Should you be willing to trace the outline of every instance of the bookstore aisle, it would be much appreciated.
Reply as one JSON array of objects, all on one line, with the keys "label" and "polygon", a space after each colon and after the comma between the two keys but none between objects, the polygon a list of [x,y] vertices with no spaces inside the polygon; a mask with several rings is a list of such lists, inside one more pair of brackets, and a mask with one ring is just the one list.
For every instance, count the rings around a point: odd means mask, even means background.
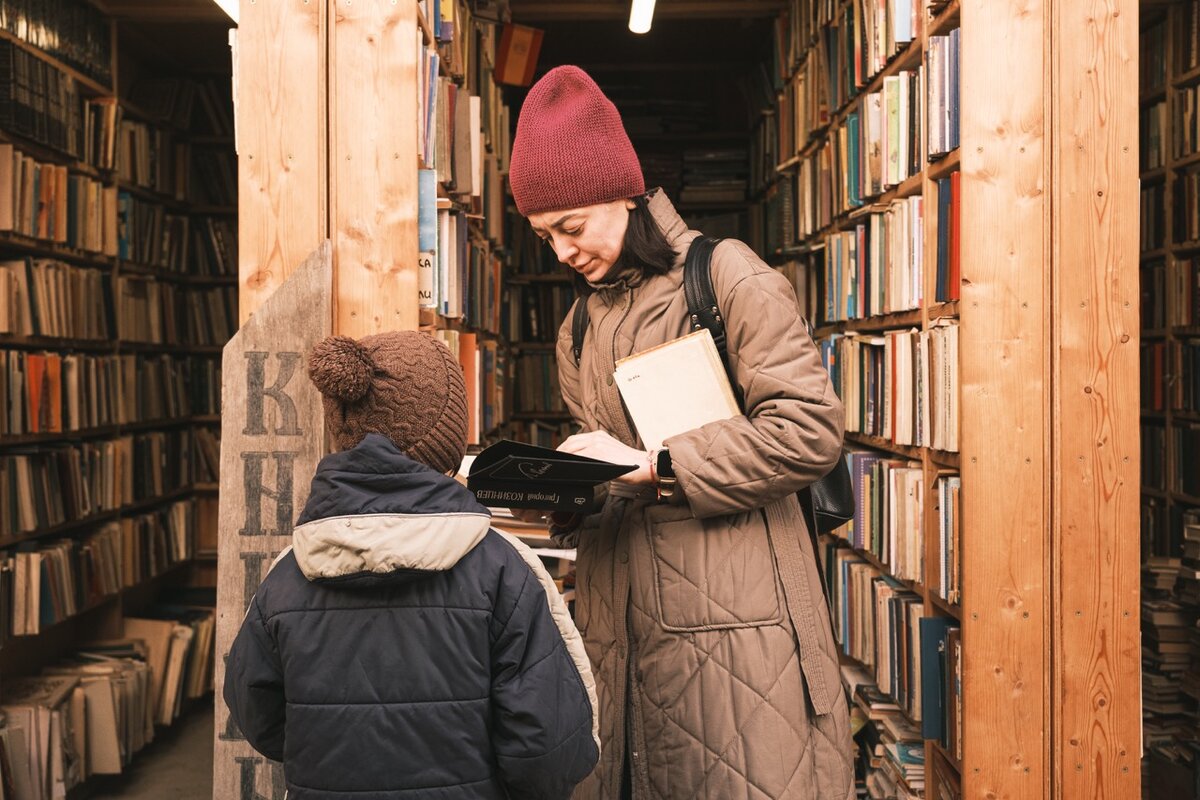
[{"label": "bookstore aisle", "polygon": [[[0,0],[0,764],[4,797],[19,800],[86,797],[136,768],[133,786],[155,770],[139,762],[143,752],[164,760],[172,748],[189,741],[187,763],[211,762],[213,672],[221,349],[237,327],[237,190],[228,17],[210,2],[151,4],[121,0]],[[189,781],[195,788],[211,784],[211,769]],[[144,796],[185,796],[181,791],[152,791]],[[187,772],[171,767],[178,788]]]}]

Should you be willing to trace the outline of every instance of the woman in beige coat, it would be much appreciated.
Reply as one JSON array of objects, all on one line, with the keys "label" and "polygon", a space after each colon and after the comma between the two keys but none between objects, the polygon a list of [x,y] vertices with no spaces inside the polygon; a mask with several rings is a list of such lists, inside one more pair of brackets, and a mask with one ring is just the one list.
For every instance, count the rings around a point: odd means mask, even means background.
[{"label": "woman in beige coat", "polygon": [[828,472],[842,452],[843,411],[798,311],[791,285],[740,241],[726,240],[715,248],[711,268],[714,289],[727,326],[728,358],[744,398],[744,414],[667,439],[663,451],[646,452],[624,409],[612,377],[616,361],[690,332],[681,268],[694,237],[662,191],[646,192],[638,161],[615,108],[584,71],[560,66],[533,86],[521,111],[511,159],[510,183],[518,208],[585,288],[590,321],[577,362],[573,349],[570,316],[560,331],[557,354],[563,397],[583,432],[566,440],[561,449],[639,468],[611,485],[603,509],[558,531],[578,548],[576,617],[600,688],[601,763],[574,795],[589,798],[781,798],[839,800],[854,798],[853,753],[835,646],[810,539],[794,493]]}]

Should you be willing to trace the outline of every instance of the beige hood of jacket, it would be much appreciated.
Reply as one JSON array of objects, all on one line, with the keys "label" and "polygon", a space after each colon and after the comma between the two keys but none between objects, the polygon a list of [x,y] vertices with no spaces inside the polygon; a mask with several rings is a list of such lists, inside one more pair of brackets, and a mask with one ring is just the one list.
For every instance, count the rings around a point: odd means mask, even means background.
[{"label": "beige hood of jacket", "polygon": [[[793,493],[827,472],[842,452],[843,413],[815,347],[803,326],[790,283],[740,242],[728,240],[716,247],[712,262],[713,284],[727,327],[729,357],[745,398],[746,415],[708,425],[667,440],[680,488],[673,504],[654,503],[653,492],[612,491],[602,513],[589,517],[578,532],[577,619],[600,689],[602,761],[575,797],[618,798],[623,760],[629,754],[635,798],[780,798],[844,800],[854,797],[851,738],[835,646],[809,539]],[[681,269],[688,245],[696,237],[660,190],[651,199],[650,210],[678,254],[671,273],[603,287],[588,298],[590,321],[579,367],[572,356],[570,316],[560,330],[557,357],[565,401],[585,430],[604,429],[628,445],[641,447],[611,379],[616,360],[688,333]]]}]

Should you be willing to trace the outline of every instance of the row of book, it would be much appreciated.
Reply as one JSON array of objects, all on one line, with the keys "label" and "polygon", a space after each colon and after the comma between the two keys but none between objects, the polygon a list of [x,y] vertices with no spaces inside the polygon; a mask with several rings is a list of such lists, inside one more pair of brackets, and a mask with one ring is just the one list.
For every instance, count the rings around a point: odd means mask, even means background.
[{"label": "row of book", "polygon": [[[1176,424],[1169,433],[1173,438],[1173,473],[1174,481],[1173,490],[1192,498],[1200,499],[1200,470],[1196,469],[1195,453],[1200,452],[1200,422],[1189,422],[1185,424]],[[1196,375],[1190,376],[1195,379]]]},{"label": "row of book", "polygon": [[5,796],[21,800],[51,800],[64,797],[91,775],[120,775],[134,756],[155,738],[155,725],[168,725],[179,716],[184,699],[196,699],[212,689],[216,625],[212,608],[197,604],[159,604],[150,607],[138,617],[124,617],[120,638],[88,642],[70,656],[46,668],[41,675],[18,678],[0,687],[0,709],[5,719],[0,731],[0,761],[4,766]]},{"label": "row of book", "polygon": [[1176,242],[1186,242],[1191,243],[1200,242],[1200,165],[1188,169],[1177,176],[1175,183],[1175,216],[1173,236]]},{"label": "row of book", "polygon": [[1165,185],[1162,181],[1142,184],[1139,196],[1139,236],[1140,249],[1144,252],[1158,249],[1164,246],[1166,234]]},{"label": "row of book", "polygon": [[26,258],[0,262],[0,332],[28,336],[104,341],[114,338],[116,330],[111,297],[111,281],[108,274],[99,270],[79,267],[51,259]]},{"label": "row of book", "polygon": [[15,537],[120,509],[137,502],[149,501],[191,485],[199,474],[193,432],[187,428],[122,436],[106,440],[56,444],[6,452],[0,455],[0,539]]},{"label": "row of book", "polygon": [[1168,408],[1177,411],[1200,414],[1200,339],[1186,339],[1171,342],[1157,341],[1144,341],[1141,346],[1142,410],[1162,412]]},{"label": "row of book", "polygon": [[10,39],[2,39],[0,43],[0,128],[77,159],[83,156],[83,127],[84,109],[78,83],[72,76]]},{"label": "row of book", "polygon": [[100,84],[111,84],[112,56],[112,43],[109,19],[94,6],[74,0],[0,0],[0,28],[19,40],[40,50],[87,75]]},{"label": "row of book", "polygon": [[127,118],[120,118],[118,126],[115,153],[115,166],[118,178],[125,184],[136,186],[179,200],[186,199],[186,177],[188,173],[189,155],[187,143],[177,140],[173,132],[162,127]]},{"label": "row of book", "polygon": [[504,437],[513,440],[551,449],[556,448],[567,438],[577,432],[578,426],[571,422],[563,422],[553,423],[549,421],[535,420],[525,420],[523,421],[510,421],[504,428]]},{"label": "row of book", "polygon": [[173,213],[160,203],[141,199],[127,192],[120,192],[118,196],[118,256],[121,260],[185,275],[214,277],[218,276],[233,277],[237,272],[237,246],[236,221],[231,217],[200,216],[182,213]]},{"label": "row of book", "polygon": [[828,539],[821,550],[822,563],[830,586],[830,608],[835,636],[843,652],[867,670],[878,693],[892,700],[898,710],[919,727],[919,738],[940,741],[948,753],[961,757],[961,703],[956,676],[961,674],[960,631],[954,620],[939,616],[927,616],[920,596],[845,545]]},{"label": "row of book", "polygon": [[894,699],[880,691],[869,671],[862,666],[847,660],[841,666],[842,682],[852,700],[850,709],[851,727],[856,750],[857,797],[884,798],[900,800],[921,800],[925,795],[921,788],[926,780],[925,750],[920,727],[908,718]]},{"label": "row of book", "polygon": [[502,310],[502,260],[487,241],[472,232],[471,224],[466,214],[455,211],[449,200],[439,200],[436,195],[437,184],[433,170],[420,170],[419,175],[419,215],[418,300],[420,307],[434,310],[445,317],[462,319],[477,329],[496,333],[500,330]]},{"label": "row of book", "polygon": [[160,355],[110,355],[0,350],[0,435],[64,433],[105,427],[220,413],[221,384],[219,359],[208,357]]},{"label": "row of book", "polygon": [[910,461],[883,453],[850,446],[845,454],[857,499],[854,518],[837,532],[854,547],[871,553],[888,568],[893,577],[924,584],[926,580],[924,521],[925,489],[923,466],[920,461]]},{"label": "row of book", "polygon": [[502,330],[509,343],[550,343],[556,341],[560,326],[567,317],[576,297],[575,289],[570,284],[510,284],[504,294],[504,309]]},{"label": "row of book", "polygon": [[1163,422],[1143,420],[1140,425],[1141,443],[1141,483],[1142,487],[1165,492],[1167,487],[1166,428]]},{"label": "row of book", "polygon": [[32,636],[95,605],[125,588],[135,586],[192,557],[194,553],[195,517],[194,501],[183,500],[156,511],[107,523],[85,536],[42,544],[33,542],[0,556],[0,573],[11,573],[0,585],[8,590],[0,598],[0,620],[5,635]]},{"label": "row of book", "polygon": [[1200,327],[1200,256],[1192,257],[1176,257],[1169,261],[1162,259],[1148,261],[1141,267],[1141,316],[1143,329],[1162,330],[1168,327]]},{"label": "row of book", "polygon": [[850,230],[832,233],[825,237],[825,279],[824,322],[863,318],[921,307],[923,292],[923,252],[924,232],[923,197],[917,196],[893,201],[886,206],[875,207],[857,218]]},{"label": "row of book", "polygon": [[1165,137],[1167,130],[1167,105],[1164,100],[1142,107],[1139,112],[1139,129],[1141,133],[1139,140],[1139,165],[1142,170],[1152,170],[1165,166],[1166,160]]},{"label": "row of book", "polygon": [[237,286],[208,287],[182,286],[142,276],[119,276],[115,283],[115,314],[118,338],[126,342],[200,346],[223,346],[237,329]]},{"label": "row of book", "polygon": [[928,330],[897,330],[874,334],[834,334],[820,342],[821,351],[835,388],[845,407],[847,431],[882,437],[897,444],[927,447],[954,452],[958,451],[958,325],[948,318],[941,318]]},{"label": "row of book", "polygon": [[1173,143],[1173,154],[1176,159],[1182,159],[1200,152],[1200,112],[1197,107],[1200,103],[1200,86],[1192,86],[1177,91],[1175,99],[1172,139]]},{"label": "row of book", "polygon": [[29,156],[7,143],[0,143],[0,231],[6,231],[92,253],[115,257],[117,250],[117,189],[85,174],[73,172],[66,166],[44,162]]},{"label": "row of book", "polygon": [[745,201],[749,184],[749,170],[748,151],[743,145],[706,148],[690,147],[683,150],[681,184],[677,200],[681,207],[699,204],[738,204]]},{"label": "row of book", "polygon": [[567,411],[559,386],[557,358],[553,352],[531,352],[518,355],[512,359],[514,374],[513,388],[514,394],[512,399],[514,412],[562,414]]},{"label": "row of book", "polygon": [[496,340],[484,338],[473,332],[462,332],[451,330],[437,330],[437,336],[457,357],[464,372],[468,411],[468,444],[480,444],[507,419],[506,391],[509,363],[507,351]]},{"label": "row of book", "polygon": [[1168,21],[1165,17],[1142,29],[1139,35],[1139,91],[1144,95],[1164,90],[1166,86],[1168,69],[1167,52]]},{"label": "row of book", "polygon": [[179,77],[146,76],[136,81],[130,89],[128,99],[139,114],[151,121],[180,131],[212,137],[232,137],[234,133],[234,111],[229,81],[216,78],[198,79]]}]

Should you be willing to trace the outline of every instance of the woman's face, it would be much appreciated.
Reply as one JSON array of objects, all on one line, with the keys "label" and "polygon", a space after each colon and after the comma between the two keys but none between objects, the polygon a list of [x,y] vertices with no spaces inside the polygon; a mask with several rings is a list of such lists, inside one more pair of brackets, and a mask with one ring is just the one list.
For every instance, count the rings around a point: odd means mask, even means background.
[{"label": "woman's face", "polygon": [[528,219],[537,235],[552,246],[559,261],[575,270],[587,280],[594,283],[601,281],[607,276],[620,255],[629,219],[629,211],[635,206],[631,200],[619,200],[611,202],[563,211],[538,212],[530,215]]}]

